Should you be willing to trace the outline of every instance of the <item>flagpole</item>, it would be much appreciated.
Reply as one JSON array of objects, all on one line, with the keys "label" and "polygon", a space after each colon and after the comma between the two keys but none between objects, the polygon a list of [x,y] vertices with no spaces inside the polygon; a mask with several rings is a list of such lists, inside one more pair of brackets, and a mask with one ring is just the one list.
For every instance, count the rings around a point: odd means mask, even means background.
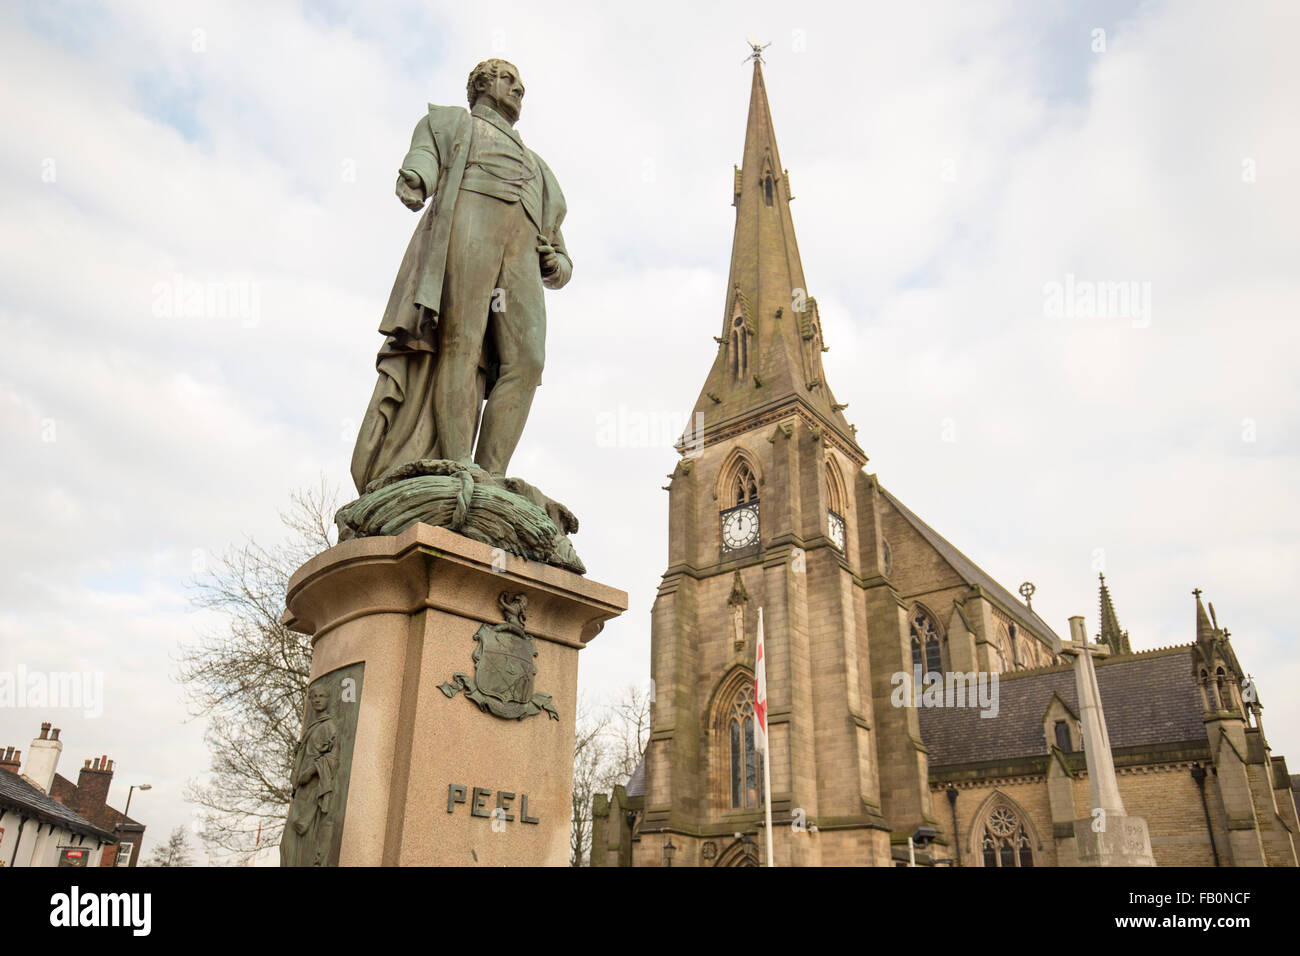
[{"label": "flagpole", "polygon": [[[758,660],[755,666],[762,669],[763,710],[762,714],[763,772],[766,844],[767,866],[774,867],[771,803],[770,758],[769,731],[766,710],[766,681],[765,676],[766,666],[764,642],[763,611],[761,606],[758,610]],[[756,695],[759,676],[756,673]]]}]

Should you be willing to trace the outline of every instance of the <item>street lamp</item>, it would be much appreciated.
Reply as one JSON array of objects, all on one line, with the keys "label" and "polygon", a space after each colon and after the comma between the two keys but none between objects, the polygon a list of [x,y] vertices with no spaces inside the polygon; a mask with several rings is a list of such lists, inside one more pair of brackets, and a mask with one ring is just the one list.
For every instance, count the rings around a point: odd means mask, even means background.
[{"label": "street lamp", "polygon": [[[122,814],[122,820],[128,819],[129,814],[129,808],[134,789],[138,789],[145,791],[152,789],[152,785],[147,783],[139,785],[131,785],[128,792],[128,798],[125,809]],[[119,834],[117,842],[120,851],[121,842],[120,835],[122,828],[122,823],[120,819],[115,826],[115,834]],[[114,863],[114,867],[118,866],[116,857]]]},{"label": "street lamp", "polygon": [[152,789],[152,785],[147,783],[146,784],[136,785],[131,785],[128,794],[128,800],[125,808],[123,812],[123,817],[129,816],[129,808],[134,789],[141,789],[142,791],[146,791]]},{"label": "street lamp", "polygon": [[672,856],[677,848],[672,843],[670,835],[663,846],[663,857],[665,862],[665,866],[671,868],[672,864]]},{"label": "street lamp", "polygon": [[920,826],[908,837],[909,859],[909,867],[915,867],[915,848],[919,847],[924,850],[937,837],[937,832],[934,828],[926,826]]}]

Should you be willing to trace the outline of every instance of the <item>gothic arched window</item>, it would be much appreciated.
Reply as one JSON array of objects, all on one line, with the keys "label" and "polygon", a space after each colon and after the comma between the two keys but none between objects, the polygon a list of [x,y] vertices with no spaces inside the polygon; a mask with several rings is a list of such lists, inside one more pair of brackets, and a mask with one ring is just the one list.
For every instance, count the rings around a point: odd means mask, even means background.
[{"label": "gothic arched window", "polygon": [[758,497],[757,486],[753,473],[747,464],[742,462],[737,469],[731,483],[732,499],[730,504],[734,506],[756,502]]},{"label": "gothic arched window", "polygon": [[1010,670],[1013,661],[1009,638],[1005,628],[999,625],[995,639],[992,645],[993,651],[993,656],[990,662],[991,668],[995,668],[996,672],[1001,673]]},{"label": "gothic arched window", "polygon": [[1004,804],[999,804],[990,811],[983,825],[980,842],[982,864],[986,867],[1032,867],[1034,863],[1032,841],[1022,820],[1017,812]]},{"label": "gothic arched window", "polygon": [[913,612],[910,619],[910,632],[913,668],[922,665],[924,674],[943,672],[943,639],[932,617],[922,607],[917,607]]},{"label": "gothic arched window", "polygon": [[828,530],[831,541],[841,552],[845,551],[846,545],[845,501],[846,497],[843,483],[835,463],[829,457],[825,463],[825,472],[828,507]]},{"label": "gothic arched window", "polygon": [[741,455],[736,455],[723,470],[719,483],[721,545],[723,554],[757,546],[759,542],[759,507],[758,484],[754,471],[749,462]]},{"label": "gothic arched window", "polygon": [[760,776],[762,771],[761,754],[757,752],[755,740],[754,725],[755,720],[751,686],[737,690],[733,697],[728,722],[728,734],[730,762],[731,804],[732,809],[753,809],[762,805]]}]

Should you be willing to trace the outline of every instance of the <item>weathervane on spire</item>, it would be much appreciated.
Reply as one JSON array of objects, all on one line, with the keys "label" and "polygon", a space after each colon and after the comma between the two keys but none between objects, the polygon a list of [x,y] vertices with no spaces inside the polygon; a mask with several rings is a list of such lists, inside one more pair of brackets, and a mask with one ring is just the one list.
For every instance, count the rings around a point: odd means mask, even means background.
[{"label": "weathervane on spire", "polygon": [[747,42],[751,48],[751,54],[744,59],[742,63],[751,61],[763,62],[762,51],[771,45],[771,42],[761,44],[753,38],[749,37]]}]

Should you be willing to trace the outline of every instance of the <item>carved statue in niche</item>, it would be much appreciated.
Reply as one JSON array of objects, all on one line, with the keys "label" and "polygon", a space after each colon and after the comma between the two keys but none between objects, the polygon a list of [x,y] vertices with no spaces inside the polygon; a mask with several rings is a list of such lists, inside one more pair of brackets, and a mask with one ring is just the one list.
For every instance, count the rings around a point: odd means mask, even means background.
[{"label": "carved statue in niche", "polygon": [[309,689],[310,715],[296,749],[292,775],[293,795],[286,825],[280,846],[282,866],[327,866],[334,840],[335,812],[337,806],[335,790],[340,768],[341,738],[338,724],[332,711],[330,690],[326,682],[318,682]]}]

